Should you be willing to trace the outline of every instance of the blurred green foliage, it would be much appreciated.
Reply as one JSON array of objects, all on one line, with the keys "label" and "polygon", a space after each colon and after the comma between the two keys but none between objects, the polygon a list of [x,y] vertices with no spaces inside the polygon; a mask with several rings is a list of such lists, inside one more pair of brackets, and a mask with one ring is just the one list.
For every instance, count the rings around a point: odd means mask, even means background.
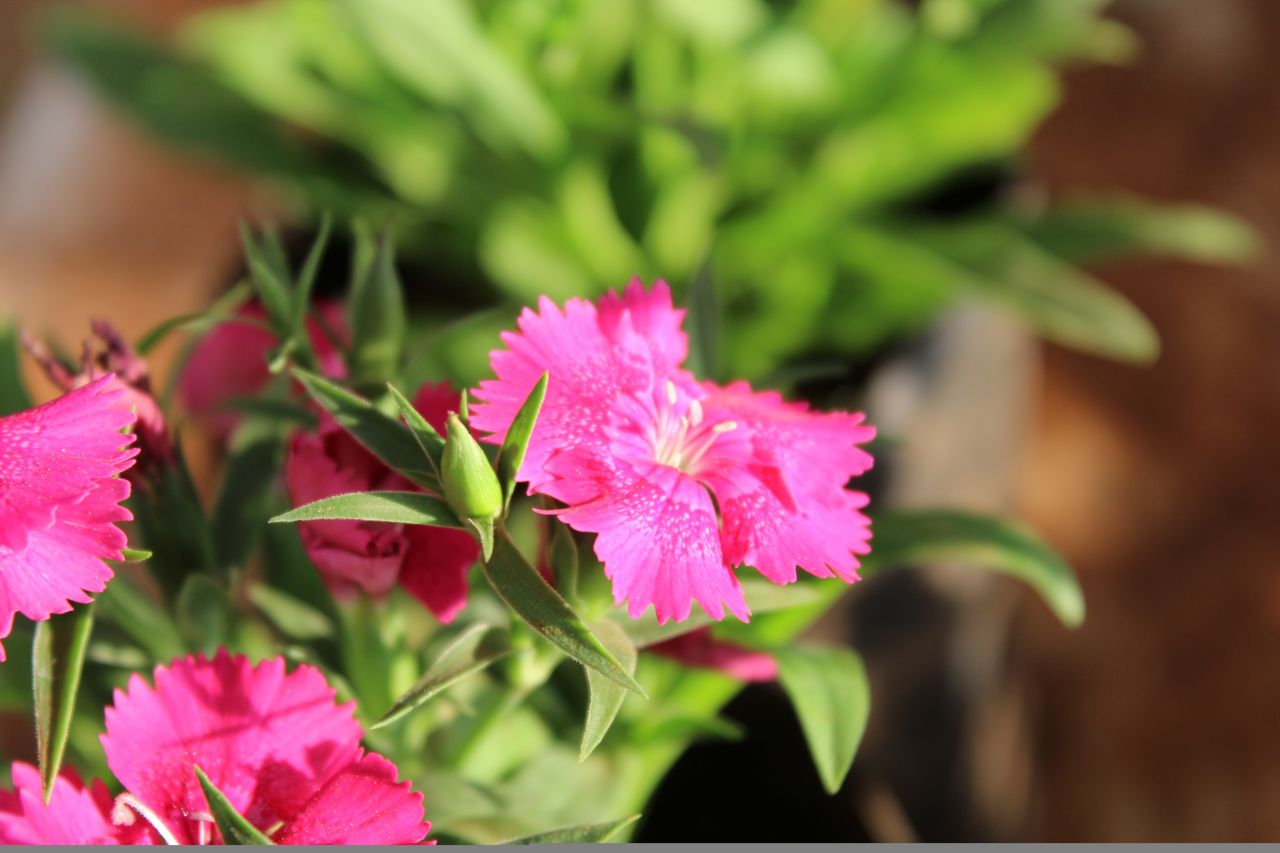
[{"label": "blurred green foliage", "polygon": [[[483,301],[529,304],[538,296],[594,295],[635,275],[667,278],[679,292],[702,280],[718,334],[702,356],[707,373],[761,377],[783,364],[824,356],[859,357],[925,324],[958,295],[988,298],[1016,312],[1050,339],[1110,357],[1149,361],[1159,348],[1153,329],[1134,308],[1072,265],[1104,255],[1144,248],[1209,261],[1238,259],[1251,245],[1247,229],[1208,210],[1165,210],[1133,200],[1095,200],[1060,210],[1017,191],[1017,153],[1059,97],[1054,65],[1065,60],[1120,61],[1134,49],[1128,30],[1100,16],[1103,0],[799,0],[270,0],[197,16],[171,51],[79,14],[59,16],[48,31],[54,48],[124,112],[170,143],[276,180],[307,205],[394,224],[404,254],[427,261],[436,286],[483,291]],[[466,381],[482,369],[495,321],[483,314],[449,337],[451,373]]]}]

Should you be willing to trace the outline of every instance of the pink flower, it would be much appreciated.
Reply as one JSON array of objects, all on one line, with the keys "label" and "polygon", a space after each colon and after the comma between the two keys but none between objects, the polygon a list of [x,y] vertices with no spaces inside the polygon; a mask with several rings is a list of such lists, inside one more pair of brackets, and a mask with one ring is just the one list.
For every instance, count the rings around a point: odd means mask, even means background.
[{"label": "pink flower", "polygon": [[108,765],[127,791],[115,804],[117,821],[131,810],[161,833],[180,843],[217,843],[219,837],[194,769],[197,765],[250,823],[280,844],[411,844],[421,842],[431,827],[423,818],[422,794],[411,792],[409,782],[397,782],[397,768],[381,756],[361,750],[362,729],[353,717],[353,703],[337,705],[333,690],[318,671],[305,665],[286,675],[283,657],[253,665],[245,658],[221,650],[211,661],[201,656],[183,658],[155,669],[153,687],[136,674],[125,689],[115,691],[114,705],[106,710],[106,733],[101,737]]},{"label": "pink flower", "polygon": [[[196,415],[208,416],[217,431],[224,435],[229,434],[238,420],[236,413],[218,410],[223,404],[234,398],[256,396],[271,379],[268,369],[269,352],[279,343],[266,325],[266,311],[258,301],[252,301],[241,307],[234,318],[219,325],[202,338],[193,350],[184,368],[178,387],[179,396],[186,409]],[[308,335],[323,374],[335,379],[345,377],[346,370],[341,353],[335,348],[319,322],[310,315],[307,320]],[[347,333],[341,302],[322,299],[316,303],[316,310],[341,341],[346,339]]]},{"label": "pink flower", "polygon": [[[309,557],[337,595],[361,590],[373,596],[386,594],[398,581],[443,622],[450,622],[467,603],[467,572],[479,556],[479,548],[473,537],[461,531],[414,525],[350,521],[316,521],[299,524],[300,535]],[[286,463],[286,484],[294,507],[343,493],[394,490],[418,490],[413,484],[378,460],[327,415],[322,413],[317,433],[297,433],[290,443]],[[412,403],[437,430],[443,433],[448,412],[457,408],[460,395],[447,383],[423,385]]]},{"label": "pink flower", "polygon": [[753,392],[744,382],[723,387],[699,382],[680,366],[689,348],[681,326],[684,312],[673,308],[668,285],[659,281],[650,291],[634,279],[622,296],[610,293],[597,304],[571,298],[562,310],[545,298],[519,317],[519,331],[502,335],[507,348],[491,355],[497,379],[481,382],[471,413],[471,423],[499,443],[525,397],[544,371],[550,374],[547,395],[519,476],[533,493],[543,493],[567,505],[557,515],[576,530],[596,533],[595,550],[612,582],[615,600],[637,618],[652,604],[659,621],[687,619],[695,600],[711,618],[722,619],[726,610],[745,621],[750,613],[732,567],[747,564],[778,584],[795,582],[797,566],[816,576],[857,580],[858,555],[868,553],[870,534],[865,495],[845,488],[849,479],[869,469],[873,459],[858,446],[875,436],[860,414],[812,412],[804,403],[784,403],[777,394]]},{"label": "pink flower", "polygon": [[70,610],[72,602],[87,603],[91,594],[102,591],[113,572],[103,559],[121,559],[127,538],[115,524],[133,517],[119,504],[131,494],[129,482],[116,476],[131,466],[137,451],[127,447],[134,438],[119,432],[135,422],[126,396],[115,376],[107,375],[39,407],[0,419],[0,640],[10,633],[15,612],[39,622]]},{"label": "pink flower", "polygon": [[689,666],[720,671],[738,680],[746,682],[767,682],[777,679],[778,665],[773,656],[765,652],[748,649],[714,637],[709,628],[701,628],[651,646],[647,650]]},{"label": "pink flower", "polygon": [[113,801],[105,785],[100,780],[87,787],[72,770],[64,770],[55,781],[50,803],[45,805],[42,798],[40,777],[37,769],[25,763],[17,762],[12,765],[14,792],[0,791],[0,844],[31,845],[47,845],[148,844],[158,840],[144,822],[136,821],[131,825],[118,825],[112,821]]}]

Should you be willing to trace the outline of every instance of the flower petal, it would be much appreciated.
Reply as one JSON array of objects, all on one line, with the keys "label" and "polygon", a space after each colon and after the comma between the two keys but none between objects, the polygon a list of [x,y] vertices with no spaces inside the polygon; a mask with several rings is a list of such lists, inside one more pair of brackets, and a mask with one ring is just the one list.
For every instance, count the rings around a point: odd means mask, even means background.
[{"label": "flower petal", "polygon": [[722,558],[715,510],[708,492],[694,479],[666,465],[652,464],[648,466],[614,465],[610,456],[580,449],[555,456],[548,467],[560,480],[552,484],[571,483],[580,498],[584,484],[594,480],[597,488],[594,498],[558,512],[560,519],[578,531],[596,533],[595,550],[613,584],[615,603],[628,602],[628,614],[636,619],[652,604],[659,622],[687,619],[695,600],[712,619],[723,619],[726,608],[744,622],[750,615],[739,583]]},{"label": "flower petal", "polygon": [[471,426],[489,434],[488,441],[500,443],[524,400],[545,371],[550,373],[547,394],[517,479],[529,482],[531,492],[537,492],[550,478],[544,466],[554,452],[582,446],[599,446],[605,442],[610,419],[609,402],[621,396],[650,389],[654,380],[653,352],[634,329],[629,314],[622,313],[608,334],[602,329],[595,304],[579,299],[568,300],[563,311],[543,297],[537,314],[526,308],[519,318],[519,333],[502,333],[507,349],[491,352],[491,362],[498,379],[483,381],[475,393],[476,401],[471,407]]},{"label": "flower petal", "polygon": [[669,284],[662,280],[656,281],[652,288],[647,289],[639,278],[632,278],[621,297],[611,290],[599,300],[599,322],[606,335],[615,340],[628,333],[621,326],[623,315],[630,314],[630,326],[642,337],[652,352],[655,375],[663,376],[675,371],[688,355],[688,337],[681,327],[687,311],[674,308]]},{"label": "flower petal", "polygon": [[774,657],[766,652],[748,649],[714,637],[709,628],[701,628],[651,646],[646,650],[678,661],[688,666],[717,670],[743,682],[766,682],[776,680],[779,667]]},{"label": "flower petal", "polygon": [[397,782],[397,769],[391,762],[379,755],[371,753],[364,755],[329,779],[284,826],[275,841],[279,844],[331,845],[338,844],[415,844],[423,840],[430,829],[430,823],[424,820],[422,793],[412,792],[410,782]]},{"label": "flower petal", "polygon": [[198,837],[188,815],[208,810],[192,767],[198,764],[238,811],[263,831],[293,816],[323,784],[358,757],[361,728],[352,716],[353,704],[336,705],[333,690],[317,670],[304,665],[286,676],[283,657],[267,660],[254,667],[247,659],[221,650],[211,661],[201,656],[183,658],[156,668],[154,688],[137,674],[130,679],[127,690],[116,690],[113,705],[106,710],[106,733],[101,737],[109,767],[124,786],[160,816],[180,840],[193,841]]},{"label": "flower petal", "polygon": [[12,765],[12,776],[15,789],[12,793],[0,791],[0,844],[18,844],[22,845],[53,844],[85,845],[118,843],[124,837],[128,843],[147,843],[146,832],[140,827],[116,827],[111,820],[111,799],[101,782],[87,788],[73,771],[63,771],[55,781],[49,805],[43,803],[41,782],[38,770],[29,764],[17,762]]},{"label": "flower petal", "polygon": [[479,545],[473,537],[462,531],[415,525],[407,525],[404,534],[408,545],[399,579],[404,588],[421,602],[443,623],[449,623],[465,607],[468,593],[468,572],[480,556]]}]

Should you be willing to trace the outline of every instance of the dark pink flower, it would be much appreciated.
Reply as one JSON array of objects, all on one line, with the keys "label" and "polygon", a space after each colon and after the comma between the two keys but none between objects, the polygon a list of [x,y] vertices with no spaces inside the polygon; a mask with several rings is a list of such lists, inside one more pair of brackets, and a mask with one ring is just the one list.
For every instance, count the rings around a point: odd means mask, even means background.
[{"label": "dark pink flower", "polygon": [[217,843],[219,837],[194,770],[197,765],[248,821],[279,844],[411,844],[421,842],[431,827],[423,818],[422,796],[398,780],[396,767],[381,756],[361,750],[362,729],[353,717],[353,703],[336,704],[333,690],[318,671],[305,665],[286,675],[283,657],[254,664],[221,650],[211,661],[200,655],[155,668],[154,687],[135,674],[106,711],[106,733],[101,737],[109,767],[126,790],[114,806],[118,821],[130,810],[164,836],[180,843]]},{"label": "dark pink flower", "polygon": [[[384,595],[398,582],[444,622],[450,622],[465,605],[468,591],[467,572],[479,556],[479,547],[471,536],[461,531],[422,526],[358,521],[316,521],[299,524],[299,534],[310,558],[337,595],[361,590],[371,595]],[[292,504],[296,506],[344,493],[393,490],[418,490],[414,485],[371,454],[326,414],[322,414],[317,432],[295,434],[289,446],[286,464],[286,482]],[[447,413],[458,408],[459,394],[447,383],[423,385],[412,402],[433,427],[443,433]]]},{"label": "dark pink flower", "polygon": [[571,298],[562,310],[545,298],[519,317],[519,331],[502,335],[507,348],[491,355],[497,379],[481,382],[471,413],[471,423],[500,442],[520,406],[543,372],[550,372],[547,395],[519,476],[533,493],[543,493],[567,505],[556,514],[576,530],[596,533],[595,550],[613,584],[614,598],[636,618],[652,604],[659,621],[686,619],[695,600],[712,618],[721,619],[727,610],[745,621],[750,613],[732,567],[747,564],[779,584],[795,581],[797,566],[816,576],[856,580],[859,555],[870,550],[865,494],[847,489],[848,480],[871,467],[871,457],[858,446],[875,436],[860,414],[812,412],[804,403],[785,403],[776,393],[755,393],[743,382],[723,388],[698,381],[680,366],[689,347],[665,282],[648,290],[636,279],[621,296],[610,293],[597,304]]},{"label": "dark pink flower", "polygon": [[0,640],[10,633],[15,612],[39,622],[70,610],[73,602],[84,603],[103,590],[113,572],[103,559],[121,559],[127,538],[116,525],[133,517],[119,504],[130,495],[130,482],[116,476],[131,466],[137,450],[128,448],[134,437],[119,432],[135,422],[125,393],[115,376],[108,374],[41,406],[0,419]]},{"label": "dark pink flower", "polygon": [[0,844],[31,845],[84,845],[149,844],[159,840],[145,823],[136,820],[130,825],[118,825],[112,821],[113,801],[105,785],[100,780],[86,787],[73,770],[63,770],[55,781],[50,801],[47,805],[42,800],[39,771],[26,763],[17,762],[12,765],[14,792],[0,791]]},{"label": "dark pink flower", "polygon": [[[258,301],[252,301],[241,307],[234,318],[222,323],[205,335],[194,348],[184,368],[178,386],[179,397],[186,409],[194,414],[208,417],[218,432],[228,435],[239,419],[234,412],[219,410],[223,404],[234,398],[255,396],[265,388],[271,377],[268,368],[269,353],[279,343],[266,325],[266,311]],[[322,374],[337,379],[345,377],[346,371],[341,352],[334,347],[319,321],[310,316],[306,319],[308,334]],[[316,303],[317,311],[340,340],[346,340],[347,334],[342,304],[333,300],[321,300]]]},{"label": "dark pink flower", "polygon": [[716,670],[743,682],[767,682],[777,679],[778,667],[775,657],[765,652],[748,649],[714,637],[709,628],[701,628],[651,646],[646,650],[677,661],[687,666]]}]

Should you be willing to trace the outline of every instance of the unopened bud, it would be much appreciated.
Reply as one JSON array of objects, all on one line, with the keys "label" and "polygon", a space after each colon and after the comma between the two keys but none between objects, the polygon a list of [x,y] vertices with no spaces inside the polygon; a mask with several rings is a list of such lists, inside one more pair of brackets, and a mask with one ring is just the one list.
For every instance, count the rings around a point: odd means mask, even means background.
[{"label": "unopened bud", "polygon": [[445,499],[461,520],[475,528],[483,537],[485,530],[492,531],[492,522],[501,513],[503,506],[502,491],[496,474],[483,450],[457,415],[451,412],[447,421],[446,442],[442,457],[441,474]]}]

